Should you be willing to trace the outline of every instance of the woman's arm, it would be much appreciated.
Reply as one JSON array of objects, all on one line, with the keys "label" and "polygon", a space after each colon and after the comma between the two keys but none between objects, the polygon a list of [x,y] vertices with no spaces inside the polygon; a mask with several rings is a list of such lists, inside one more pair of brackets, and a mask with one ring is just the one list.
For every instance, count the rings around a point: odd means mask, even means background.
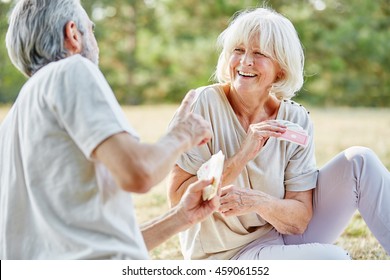
[{"label": "woman's arm", "polygon": [[[247,163],[251,160],[256,157],[266,141],[270,137],[279,137],[285,130],[285,126],[271,120],[272,121],[266,121],[259,123],[250,125],[247,136],[242,146],[234,156],[230,158],[225,158],[223,174],[222,175],[222,181],[221,185],[225,186],[233,182],[242,171]],[[171,206],[177,204],[189,184],[195,181],[197,177],[183,170],[178,166],[176,165],[170,174],[168,183],[169,187],[168,197],[169,197]]]},{"label": "woman's arm", "polygon": [[180,168],[178,165],[175,165],[171,171],[168,177],[168,198],[170,206],[173,207],[177,205],[180,201],[183,195],[187,189],[190,184],[198,180],[197,176],[189,173]]},{"label": "woman's arm", "polygon": [[252,212],[259,214],[262,218],[274,226],[277,231],[283,234],[301,234],[305,231],[312,216],[312,190],[297,192],[286,192],[285,199],[279,199],[260,191],[229,186],[222,189],[219,211],[226,216],[234,216],[243,215]]},{"label": "woman's arm", "polygon": [[243,142],[242,145],[238,151],[234,156],[230,158],[225,160],[224,169],[222,178],[223,178],[222,186],[232,183],[242,171],[248,162],[254,159],[259,153],[266,142],[270,137],[280,137],[286,130],[286,126],[285,126],[274,120],[269,120],[258,123],[251,124],[247,131],[247,136]]},{"label": "woman's arm", "polygon": [[[259,191],[231,186],[227,186],[222,188],[219,211],[226,216],[235,216],[242,215],[253,212],[257,213],[265,220],[275,227],[277,231],[283,234],[299,234],[304,232],[312,216],[312,190],[297,192],[291,192],[287,191],[284,199],[276,198],[263,192]],[[186,172],[176,165],[174,169],[171,173],[169,185],[169,198],[171,206],[177,205],[184,192],[192,182],[197,180],[196,176]]]}]

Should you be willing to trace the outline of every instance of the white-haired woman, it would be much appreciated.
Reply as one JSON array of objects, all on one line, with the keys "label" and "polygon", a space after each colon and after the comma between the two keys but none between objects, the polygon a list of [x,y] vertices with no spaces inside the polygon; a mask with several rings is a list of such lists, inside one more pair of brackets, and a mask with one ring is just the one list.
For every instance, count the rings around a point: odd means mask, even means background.
[{"label": "white-haired woman", "polygon": [[154,144],[146,144],[140,141],[134,129],[127,121],[110,87],[98,67],[99,48],[93,32],[94,25],[78,0],[19,0],[11,12],[6,39],[7,48],[12,62],[28,78],[13,106],[0,125],[0,259],[149,259],[147,252],[178,232],[201,220],[218,208],[218,198],[205,203],[201,199],[202,189],[211,182],[199,181],[190,187],[177,207],[139,227],[136,219],[131,193],[145,193],[166,177],[180,153],[192,147],[207,142],[211,134],[208,123],[200,117],[188,112],[194,92],[190,91],[182,103],[172,128]]},{"label": "white-haired woman", "polygon": [[[183,255],[187,259],[350,259],[347,252],[332,244],[341,233],[356,209],[360,211],[371,229],[386,250],[390,253],[390,211],[387,205],[390,200],[390,174],[370,150],[356,147],[346,150],[319,171],[316,166],[313,138],[313,126],[307,110],[299,104],[290,100],[303,85],[304,54],[296,31],[291,22],[279,13],[267,8],[259,8],[238,13],[227,28],[221,34],[218,41],[222,48],[215,75],[219,83],[197,89],[198,95],[191,108],[210,122],[213,132],[212,140],[207,145],[194,148],[182,156],[171,173],[169,185],[169,197],[172,205],[176,205],[189,184],[196,180],[199,167],[213,155],[221,150],[226,156],[223,173],[220,210],[211,217],[181,234],[180,239]],[[297,124],[308,133],[307,143],[303,145],[288,141],[281,141],[281,137],[286,131],[285,120]]]}]

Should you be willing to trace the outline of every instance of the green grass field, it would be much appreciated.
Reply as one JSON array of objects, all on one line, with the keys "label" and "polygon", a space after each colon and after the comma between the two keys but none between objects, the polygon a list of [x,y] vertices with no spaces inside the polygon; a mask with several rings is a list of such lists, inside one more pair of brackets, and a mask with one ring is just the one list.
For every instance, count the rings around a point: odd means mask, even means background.
[{"label": "green grass field", "polygon": [[[321,109],[311,109],[311,114],[315,127],[316,155],[319,168],[335,155],[348,147],[355,145],[367,146],[375,152],[390,171],[390,109],[351,109],[347,108]],[[153,143],[163,134],[177,106],[173,105],[149,106],[145,105],[136,107],[124,106],[123,109],[130,122],[139,133],[143,142]],[[337,243],[350,252],[353,259],[390,260],[390,258],[381,247],[369,231],[360,215],[357,212]],[[168,207],[166,200],[166,185],[164,180],[145,195],[134,195],[137,215],[140,223],[163,213]],[[177,235],[150,252],[153,259],[182,259]],[[4,106],[0,108],[0,121],[2,120],[9,108]]]}]

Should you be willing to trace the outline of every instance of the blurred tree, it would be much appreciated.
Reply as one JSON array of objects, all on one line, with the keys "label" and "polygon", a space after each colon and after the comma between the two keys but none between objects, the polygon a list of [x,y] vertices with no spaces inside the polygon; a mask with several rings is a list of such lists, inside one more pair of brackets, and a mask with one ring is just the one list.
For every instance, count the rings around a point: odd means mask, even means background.
[{"label": "blurred tree", "polygon": [[[100,65],[120,102],[130,104],[179,101],[189,89],[212,83],[210,79],[214,71],[218,55],[215,45],[218,34],[226,27],[231,16],[239,10],[249,7],[263,6],[263,1],[245,0],[223,0],[207,1],[185,0],[82,0],[81,2],[96,25],[95,33],[100,47]],[[265,4],[287,16],[295,25],[305,48],[306,60],[305,69],[306,77],[304,87],[297,97],[297,101],[319,105],[377,106],[390,106],[390,7],[390,0],[367,0],[357,1],[335,0],[268,0]],[[25,79],[10,64],[4,44],[0,44],[0,102],[12,102]],[[4,39],[6,30],[6,12],[10,7],[10,0],[0,0],[0,36]]]},{"label": "blurred tree", "polygon": [[314,0],[310,2],[314,9],[304,17],[295,21],[297,27],[306,48],[306,57],[307,65],[306,69],[307,77],[305,88],[302,92],[305,98],[313,103],[320,104],[359,106],[390,106],[390,57],[389,53],[390,45],[390,19],[389,15],[390,1],[386,0],[374,1],[348,1],[330,0],[326,1]]},{"label": "blurred tree", "polygon": [[9,1],[0,0],[0,64],[0,103],[12,102],[16,97],[21,87],[26,79],[12,64],[8,57],[8,56],[5,44],[5,36],[7,29],[8,23],[7,19],[7,15],[11,5],[11,2]]}]

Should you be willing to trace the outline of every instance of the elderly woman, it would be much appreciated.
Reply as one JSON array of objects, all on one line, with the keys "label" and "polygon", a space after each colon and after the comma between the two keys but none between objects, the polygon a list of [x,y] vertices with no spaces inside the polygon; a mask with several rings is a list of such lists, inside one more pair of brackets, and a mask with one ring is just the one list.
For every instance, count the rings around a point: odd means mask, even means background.
[{"label": "elderly woman", "polygon": [[[197,89],[198,96],[191,109],[210,122],[213,132],[212,140],[206,145],[194,148],[182,156],[171,173],[169,184],[169,197],[172,206],[177,204],[188,186],[197,179],[197,169],[214,154],[222,150],[226,158],[224,165],[220,196],[220,209],[211,217],[181,234],[180,239],[183,255],[187,259],[350,259],[347,252],[332,244],[344,229],[355,210],[359,210],[371,229],[388,253],[390,252],[390,173],[369,149],[358,147],[350,148],[339,155],[318,172],[316,165],[313,138],[313,126],[308,111],[302,106],[290,100],[303,84],[304,55],[296,30],[288,19],[270,9],[260,8],[239,13],[218,39],[222,48],[215,75],[219,83]],[[303,145],[281,139],[288,128],[284,120],[300,125],[308,135],[307,143]]]}]

